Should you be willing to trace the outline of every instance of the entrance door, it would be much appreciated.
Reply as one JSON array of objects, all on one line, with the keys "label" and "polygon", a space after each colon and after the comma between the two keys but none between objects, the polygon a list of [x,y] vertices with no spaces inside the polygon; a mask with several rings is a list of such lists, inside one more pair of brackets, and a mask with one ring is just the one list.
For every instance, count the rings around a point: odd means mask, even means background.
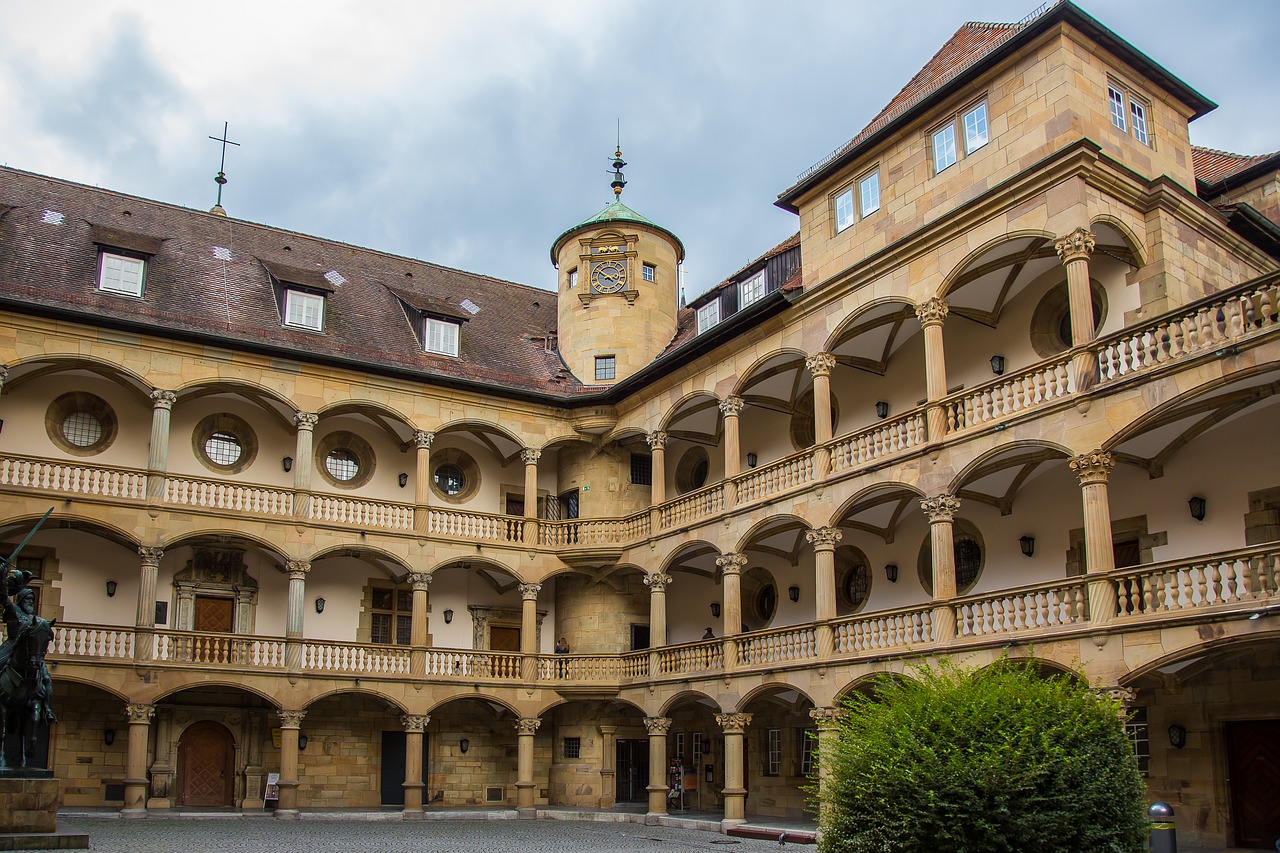
[{"label": "entrance door", "polygon": [[194,604],[193,630],[201,632],[211,632],[230,633],[233,628],[233,600],[229,598],[220,598],[201,596],[196,596]]},{"label": "entrance door", "polygon": [[620,802],[639,802],[647,800],[647,790],[649,775],[649,745],[647,739],[617,739],[616,744],[616,784],[615,801]]},{"label": "entrance door", "polygon": [[[404,787],[406,767],[407,743],[406,733],[402,730],[382,731],[381,794],[381,805],[404,805]],[[428,733],[424,732],[422,740],[422,764],[423,782],[427,780],[428,757]]]},{"label": "entrance door", "polygon": [[234,748],[230,732],[223,726],[213,721],[203,721],[193,724],[184,731],[179,740],[179,803],[188,806],[232,806]]},{"label": "entrance door", "polygon": [[632,624],[630,627],[630,636],[631,650],[635,651],[647,649],[651,646],[650,625]]},{"label": "entrance door", "polygon": [[1280,720],[1230,722],[1225,725],[1235,845],[1271,849],[1280,835]]},{"label": "entrance door", "polygon": [[490,626],[490,651],[515,652],[520,652],[520,635],[521,631],[519,628],[499,626]]}]

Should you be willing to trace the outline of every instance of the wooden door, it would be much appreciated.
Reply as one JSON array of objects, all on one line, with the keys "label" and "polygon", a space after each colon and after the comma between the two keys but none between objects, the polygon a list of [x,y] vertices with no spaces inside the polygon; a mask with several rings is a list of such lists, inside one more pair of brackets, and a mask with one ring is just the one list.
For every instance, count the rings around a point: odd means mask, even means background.
[{"label": "wooden door", "polygon": [[1234,836],[1236,846],[1272,849],[1280,837],[1280,720],[1228,722],[1225,727]]},{"label": "wooden door", "polygon": [[197,596],[194,603],[193,630],[201,632],[211,632],[230,633],[233,629],[233,611],[234,603],[233,599]]},{"label": "wooden door", "polygon": [[512,516],[523,517],[525,510],[525,503],[523,495],[508,495],[506,498],[506,504],[505,513]]},{"label": "wooden door", "polygon": [[520,652],[520,641],[521,629],[513,627],[490,626],[490,650],[506,652]]},{"label": "wooden door", "polygon": [[232,806],[234,772],[233,768],[234,750],[231,734],[223,725],[209,721],[201,721],[185,729],[179,740],[179,803],[188,806]]}]

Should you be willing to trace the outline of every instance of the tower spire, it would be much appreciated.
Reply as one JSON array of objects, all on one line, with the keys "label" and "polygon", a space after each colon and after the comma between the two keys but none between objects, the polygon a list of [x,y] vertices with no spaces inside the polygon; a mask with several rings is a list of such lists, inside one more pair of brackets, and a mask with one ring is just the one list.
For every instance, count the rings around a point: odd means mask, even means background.
[{"label": "tower spire", "polygon": [[221,196],[222,188],[228,181],[225,175],[225,162],[226,148],[227,144],[239,146],[237,142],[229,141],[227,137],[228,123],[224,121],[224,134],[220,137],[208,137],[212,140],[221,142],[221,158],[219,171],[214,179],[218,186],[216,205],[209,212],[218,215],[225,216],[226,212],[221,204]]},{"label": "tower spire", "polygon": [[617,142],[612,164],[613,170],[613,179],[610,185],[613,190],[615,196],[615,200],[619,200],[621,193],[627,182],[622,171],[627,164],[622,158],[622,153],[620,147],[620,119],[618,119]]}]

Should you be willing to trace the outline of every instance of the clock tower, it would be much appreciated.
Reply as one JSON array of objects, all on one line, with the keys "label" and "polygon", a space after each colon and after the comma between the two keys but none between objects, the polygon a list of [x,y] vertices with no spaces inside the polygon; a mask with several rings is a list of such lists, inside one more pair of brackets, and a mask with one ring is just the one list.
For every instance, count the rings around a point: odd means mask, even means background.
[{"label": "clock tower", "polygon": [[575,376],[587,385],[611,385],[628,377],[647,365],[669,344],[676,332],[679,297],[678,271],[685,249],[675,234],[645,218],[622,203],[619,197],[626,183],[621,169],[625,166],[620,149],[614,153],[612,188],[616,199],[597,214],[562,233],[553,244],[550,257],[558,272],[558,345],[561,356]]}]

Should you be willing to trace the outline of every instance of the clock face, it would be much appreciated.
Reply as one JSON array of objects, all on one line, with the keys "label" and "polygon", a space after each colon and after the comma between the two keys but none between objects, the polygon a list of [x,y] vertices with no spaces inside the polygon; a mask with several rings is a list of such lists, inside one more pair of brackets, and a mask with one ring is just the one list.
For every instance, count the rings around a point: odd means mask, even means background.
[{"label": "clock face", "polygon": [[624,289],[626,285],[626,266],[619,260],[609,260],[592,265],[591,272],[591,286],[593,291],[599,293],[615,293]]}]

